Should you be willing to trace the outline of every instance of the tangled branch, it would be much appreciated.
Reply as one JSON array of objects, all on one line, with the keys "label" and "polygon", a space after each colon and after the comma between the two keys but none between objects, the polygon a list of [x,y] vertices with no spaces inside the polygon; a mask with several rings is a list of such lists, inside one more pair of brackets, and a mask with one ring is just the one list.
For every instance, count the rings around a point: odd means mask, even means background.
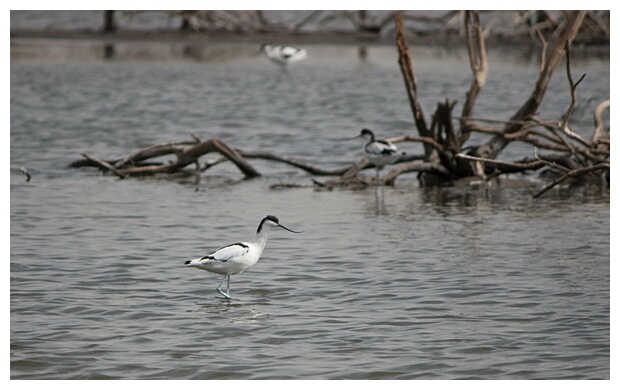
[{"label": "tangled branch", "polygon": [[[423,146],[424,154],[420,156],[409,155],[401,157],[383,179],[386,185],[393,185],[400,174],[417,171],[421,183],[453,183],[463,178],[476,176],[487,181],[499,175],[538,170],[545,168],[556,173],[558,177],[533,196],[538,198],[554,187],[571,179],[586,182],[595,180],[608,182],[610,169],[610,138],[602,119],[603,112],[611,107],[609,99],[600,103],[593,114],[595,128],[591,140],[586,140],[568,125],[578,103],[577,94],[578,86],[584,81],[586,74],[574,81],[571,71],[571,43],[577,35],[586,16],[586,11],[566,11],[551,35],[554,39],[548,44],[541,31],[554,23],[536,24],[535,33],[543,46],[539,74],[531,94],[507,121],[496,121],[473,117],[475,103],[486,82],[488,66],[483,28],[478,11],[464,11],[453,15],[462,17],[472,79],[460,116],[451,114],[458,102],[448,99],[438,102],[429,125],[421,107],[411,53],[405,38],[403,19],[407,16],[400,12],[394,13],[395,43],[407,98],[417,133],[388,139],[392,143],[415,142]],[[72,162],[71,167],[93,166],[122,178],[143,175],[189,173],[196,175],[226,161],[232,162],[246,178],[259,177],[260,173],[249,163],[250,159],[261,159],[287,164],[315,176],[333,176],[337,179],[323,183],[313,179],[315,185],[325,187],[344,187],[372,185],[374,179],[358,174],[363,170],[373,167],[365,158],[337,169],[324,169],[305,162],[264,151],[243,151],[231,147],[218,138],[203,140],[193,134],[191,141],[153,145],[116,160],[103,160],[86,153],[81,154],[85,159]],[[536,113],[543,99],[553,72],[564,55],[570,102],[561,122],[537,118]],[[496,158],[504,148],[513,141],[531,145],[536,152],[518,161],[501,161]],[[466,142],[474,132],[490,136],[487,141],[478,145],[465,146]],[[221,19],[250,16],[221,11],[207,15]],[[201,164],[200,160],[205,155],[214,152],[220,155]],[[264,24],[264,15],[255,12],[252,17]],[[175,157],[166,163],[157,160],[170,155]],[[362,14],[355,14],[362,20],[366,17]],[[308,17],[318,17],[317,13]]]}]

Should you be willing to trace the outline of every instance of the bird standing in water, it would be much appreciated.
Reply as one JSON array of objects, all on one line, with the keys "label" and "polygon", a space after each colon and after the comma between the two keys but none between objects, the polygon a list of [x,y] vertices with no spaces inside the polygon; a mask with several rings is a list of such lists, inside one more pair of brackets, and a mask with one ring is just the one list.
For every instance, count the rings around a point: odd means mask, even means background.
[{"label": "bird standing in water", "polygon": [[264,52],[269,60],[275,63],[281,65],[284,69],[288,64],[304,60],[307,56],[307,50],[291,46],[278,46],[266,44],[263,44],[260,48],[259,52]]},{"label": "bird standing in water", "polygon": [[[271,215],[269,215],[262,219],[259,225],[254,239],[248,242],[241,242],[232,244],[221,248],[209,255],[191,260],[187,260],[184,264],[187,266],[199,268],[217,274],[225,276],[215,290],[225,298],[230,299],[229,291],[230,285],[230,276],[241,273],[255,264],[260,258],[266,244],[270,229],[274,227],[278,227],[294,233],[302,233],[290,229],[280,224],[278,218]],[[227,283],[226,294],[221,290],[221,286],[226,279]]]},{"label": "bird standing in water", "polygon": [[393,144],[385,140],[379,139],[380,140],[375,139],[375,135],[370,129],[365,128],[361,130],[359,137],[363,138],[366,142],[363,148],[364,153],[368,160],[375,165],[376,173],[376,183],[378,186],[379,180],[379,171],[386,165],[396,163],[404,153],[398,151],[397,147]]}]

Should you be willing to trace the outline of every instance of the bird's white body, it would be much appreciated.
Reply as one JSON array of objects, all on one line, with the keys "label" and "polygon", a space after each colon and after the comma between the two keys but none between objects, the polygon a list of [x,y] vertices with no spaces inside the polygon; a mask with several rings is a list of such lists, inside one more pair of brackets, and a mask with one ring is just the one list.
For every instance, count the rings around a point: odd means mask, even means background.
[{"label": "bird's white body", "polygon": [[265,44],[262,45],[260,50],[266,54],[267,58],[274,62],[283,66],[286,66],[287,64],[297,62],[306,59],[307,55],[307,51],[304,49],[298,48],[291,46],[277,46]]},{"label": "bird's white body", "polygon": [[365,141],[363,149],[365,155],[371,163],[375,165],[376,173],[376,181],[378,184],[379,178],[379,172],[385,165],[392,164],[398,161],[404,153],[399,151],[395,145],[385,140],[375,139],[374,133],[370,130],[365,128],[361,130],[359,137],[362,137]]},{"label": "bird's white body", "polygon": [[395,163],[400,157],[400,153],[395,145],[384,140],[375,140],[367,143],[364,147],[364,151],[366,156],[373,164],[381,169],[386,165]]},{"label": "bird's white body", "polygon": [[378,169],[382,169],[385,165],[394,163],[399,160],[403,153],[399,152],[396,146],[388,141],[379,139],[380,140],[375,139],[374,133],[370,130],[366,129],[362,129],[360,136],[367,142],[364,146],[364,154]]},{"label": "bird's white body", "polygon": [[[230,298],[229,292],[230,280],[230,275],[240,274],[255,264],[260,259],[266,244],[269,232],[272,227],[279,227],[295,233],[300,233],[289,229],[279,224],[277,217],[271,216],[266,216],[260,223],[255,236],[251,241],[236,243],[223,247],[208,255],[191,260],[186,261],[184,265],[197,268],[224,276],[216,291],[226,298]],[[224,281],[228,279],[227,290],[224,294],[220,288]]]},{"label": "bird's white body", "polygon": [[264,227],[255,237],[252,241],[232,244],[221,248],[209,255],[191,260],[186,265],[202,269],[214,273],[222,275],[235,275],[241,273],[255,264],[261,256],[267,241],[269,228]]}]

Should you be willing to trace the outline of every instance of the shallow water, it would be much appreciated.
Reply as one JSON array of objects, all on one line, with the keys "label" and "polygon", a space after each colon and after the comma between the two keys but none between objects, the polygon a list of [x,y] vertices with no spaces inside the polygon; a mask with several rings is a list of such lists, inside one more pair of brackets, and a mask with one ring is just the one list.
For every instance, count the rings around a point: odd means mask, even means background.
[{"label": "shallow water", "polygon": [[[205,172],[198,185],[191,180],[119,179],[88,169],[66,169],[84,151],[102,158],[119,158],[147,145],[189,139],[192,132],[204,138],[216,136],[239,149],[271,151],[326,168],[342,167],[360,159],[360,144],[349,139],[368,126],[384,137],[414,131],[393,47],[369,47],[367,60],[359,60],[357,47],[345,45],[312,45],[309,59],[283,73],[244,45],[194,51],[187,57],[174,45],[153,46],[138,55],[132,45],[117,47],[117,58],[102,60],[97,46],[49,48],[44,57],[28,54],[34,48],[14,45],[11,66],[11,379],[608,379],[610,375],[610,212],[609,191],[555,189],[536,201],[530,199],[542,186],[535,178],[527,186],[419,188],[414,174],[402,175],[394,188],[322,191],[307,187],[273,190],[270,185],[280,183],[311,184],[311,175],[275,162],[250,161],[264,176],[248,181],[230,164],[220,164]],[[183,262],[229,243],[251,238],[262,216],[276,214],[285,226],[305,231],[298,235],[273,229],[262,259],[246,273],[232,277],[230,301],[219,299],[214,290],[221,278],[203,271],[183,267]],[[529,94],[537,70],[536,61],[493,54],[489,79],[478,104],[477,116],[505,120]],[[413,48],[414,64],[426,115],[445,97],[462,100],[470,81],[466,56],[441,50]],[[575,73],[588,72],[582,93],[609,96],[609,62],[594,59],[574,64]],[[541,112],[562,114],[569,102],[564,78],[556,75]],[[514,144],[503,157],[521,157],[530,150]],[[27,183],[17,170],[25,165],[34,177]],[[415,154],[418,146],[409,144],[400,147]]]}]

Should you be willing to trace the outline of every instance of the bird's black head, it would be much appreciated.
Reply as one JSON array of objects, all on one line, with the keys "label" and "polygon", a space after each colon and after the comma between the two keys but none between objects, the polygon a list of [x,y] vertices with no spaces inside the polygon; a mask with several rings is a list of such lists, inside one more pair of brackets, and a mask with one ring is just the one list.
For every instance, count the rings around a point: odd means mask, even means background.
[{"label": "bird's black head", "polygon": [[268,215],[263,219],[268,220],[275,222],[277,224],[279,224],[279,220],[276,216],[270,215]]},{"label": "bird's black head", "polygon": [[361,137],[370,141],[374,141],[375,137],[373,132],[370,130],[366,128],[363,128],[360,133],[360,137]]},{"label": "bird's black head", "polygon": [[299,231],[295,231],[288,228],[284,226],[279,223],[279,219],[275,216],[271,215],[269,215],[264,218],[263,219],[259,225],[257,232],[257,233],[261,231],[264,225],[267,224],[267,226],[279,227],[290,232],[295,233],[302,233]]},{"label": "bird's black head", "polygon": [[262,219],[257,230],[257,232],[260,232],[263,227],[264,224],[266,223],[270,223],[270,222],[276,225],[277,226],[279,226],[279,219],[275,216],[271,215],[267,215],[266,217]]}]

